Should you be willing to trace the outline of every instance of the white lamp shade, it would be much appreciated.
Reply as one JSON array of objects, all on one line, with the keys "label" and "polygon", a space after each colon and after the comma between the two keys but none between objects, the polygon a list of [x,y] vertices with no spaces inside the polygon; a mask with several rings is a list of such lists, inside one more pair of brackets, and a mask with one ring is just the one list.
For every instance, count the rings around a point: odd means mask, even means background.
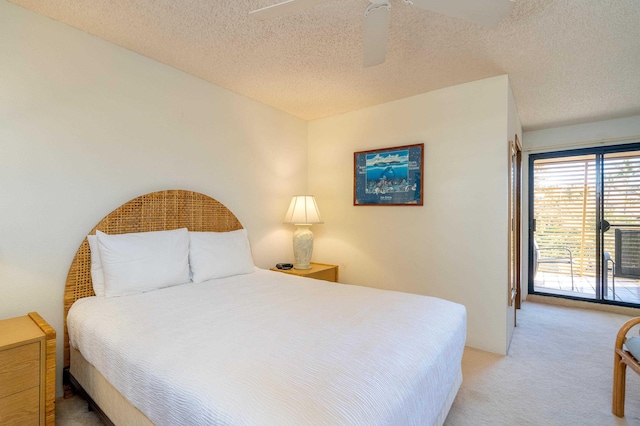
[{"label": "white lamp shade", "polygon": [[314,196],[294,196],[291,201],[291,203],[284,219],[284,223],[300,225],[307,225],[323,223]]}]

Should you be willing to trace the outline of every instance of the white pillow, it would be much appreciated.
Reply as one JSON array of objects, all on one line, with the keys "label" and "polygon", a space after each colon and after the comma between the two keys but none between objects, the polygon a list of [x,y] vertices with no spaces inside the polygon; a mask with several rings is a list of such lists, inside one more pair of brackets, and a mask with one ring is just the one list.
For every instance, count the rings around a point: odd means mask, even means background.
[{"label": "white pillow", "polygon": [[255,271],[246,230],[242,229],[237,231],[223,232],[190,232],[190,245],[189,258],[193,281],[197,283],[212,279],[251,273]]},{"label": "white pillow", "polygon": [[189,282],[189,234],[186,228],[176,230],[109,235],[96,230],[97,239],[104,272],[105,290],[105,296],[109,297],[133,294]]},{"label": "white pillow", "polygon": [[91,273],[93,289],[96,296],[104,296],[105,294],[104,275],[103,268],[98,246],[97,237],[96,235],[88,235],[87,237],[90,248],[91,258]]}]

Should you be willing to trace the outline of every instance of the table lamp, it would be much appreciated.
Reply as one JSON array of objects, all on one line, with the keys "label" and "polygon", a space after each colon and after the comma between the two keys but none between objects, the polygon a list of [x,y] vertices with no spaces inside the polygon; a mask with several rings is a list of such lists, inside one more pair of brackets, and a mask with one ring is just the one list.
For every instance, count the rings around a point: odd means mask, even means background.
[{"label": "table lamp", "polygon": [[314,196],[294,196],[284,219],[284,223],[293,224],[297,225],[297,228],[293,235],[294,264],[294,268],[301,270],[311,269],[310,261],[313,249],[313,234],[309,227],[310,225],[323,223]]}]

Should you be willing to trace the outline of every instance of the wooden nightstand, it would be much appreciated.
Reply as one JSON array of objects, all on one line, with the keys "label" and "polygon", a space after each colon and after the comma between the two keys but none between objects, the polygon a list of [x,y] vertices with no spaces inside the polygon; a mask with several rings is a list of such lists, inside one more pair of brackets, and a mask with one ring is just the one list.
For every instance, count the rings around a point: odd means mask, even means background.
[{"label": "wooden nightstand", "polygon": [[55,341],[56,332],[37,313],[33,312],[29,315],[0,321],[0,425],[55,425]]},{"label": "wooden nightstand", "polygon": [[323,280],[333,282],[338,282],[338,266],[336,265],[326,264],[311,262],[311,269],[305,270],[289,269],[291,270],[282,270],[275,268],[271,268],[272,271],[275,271],[299,276]]}]

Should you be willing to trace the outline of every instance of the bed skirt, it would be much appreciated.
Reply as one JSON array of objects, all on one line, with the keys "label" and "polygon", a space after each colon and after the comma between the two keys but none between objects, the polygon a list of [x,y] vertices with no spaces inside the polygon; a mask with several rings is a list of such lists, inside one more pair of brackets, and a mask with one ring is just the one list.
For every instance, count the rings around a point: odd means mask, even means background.
[{"label": "bed skirt", "polygon": [[77,350],[71,347],[70,354],[70,373],[74,378],[99,407],[102,412],[106,415],[113,424],[118,425],[145,426],[154,425],[150,420],[119,393],[104,377],[94,366],[84,359],[83,355]]}]

